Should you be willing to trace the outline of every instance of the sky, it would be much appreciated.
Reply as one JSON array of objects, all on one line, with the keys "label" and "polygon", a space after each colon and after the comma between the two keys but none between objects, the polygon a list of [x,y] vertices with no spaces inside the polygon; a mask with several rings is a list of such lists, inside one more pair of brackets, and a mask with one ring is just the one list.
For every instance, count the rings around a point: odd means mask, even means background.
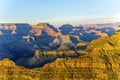
[{"label": "sky", "polygon": [[119,22],[120,20],[120,0],[0,0],[0,23],[25,23],[36,24],[40,22],[47,22],[56,25],[58,25],[66,23],[70,23],[74,25],[81,24],[101,23],[110,22]]}]

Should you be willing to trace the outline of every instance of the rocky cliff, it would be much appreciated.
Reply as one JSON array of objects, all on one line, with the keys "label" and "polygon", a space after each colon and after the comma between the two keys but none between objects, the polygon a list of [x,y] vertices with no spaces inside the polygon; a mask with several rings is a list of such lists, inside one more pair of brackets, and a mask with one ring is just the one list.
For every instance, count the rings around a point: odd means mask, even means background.
[{"label": "rocky cliff", "polygon": [[[107,37],[98,39],[91,42],[84,51],[86,51],[86,54],[82,55],[77,58],[70,58],[72,57],[66,58],[58,58],[54,61],[56,62],[49,63],[44,66],[40,68],[29,69],[15,65],[15,63],[8,59],[4,59],[3,61],[0,61],[0,68],[1,72],[0,79],[4,80],[15,79],[30,80],[40,80],[44,79],[55,80],[67,80],[71,79],[76,80],[82,79],[80,80],[118,80],[120,79],[119,75],[120,77],[120,46],[119,48],[120,42],[120,31],[118,31],[111,36],[112,37]],[[37,51],[34,58],[36,59],[42,56],[39,52],[40,51]],[[51,53],[54,54],[54,52]],[[68,49],[67,47],[66,49]]]}]

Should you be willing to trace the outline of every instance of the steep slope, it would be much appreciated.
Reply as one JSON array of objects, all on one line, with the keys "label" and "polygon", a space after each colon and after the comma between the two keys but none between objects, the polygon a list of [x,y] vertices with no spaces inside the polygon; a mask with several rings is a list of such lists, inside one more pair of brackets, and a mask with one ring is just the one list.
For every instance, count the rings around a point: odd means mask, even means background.
[{"label": "steep slope", "polygon": [[[28,65],[25,63],[21,64],[22,61],[23,62],[25,61],[30,63],[30,66],[32,62],[33,63],[32,66],[37,67],[43,64],[47,63],[52,60],[54,60],[59,57],[60,56],[58,56],[54,58],[54,55],[50,56],[52,55],[49,56],[49,53],[55,52],[57,56],[58,52],[62,55],[60,57],[75,57],[80,55],[79,53],[85,54],[88,53],[87,51],[95,51],[98,44],[97,44],[94,46],[94,42],[92,45],[87,47],[86,51],[84,51],[82,50],[85,49],[87,45],[86,43],[90,41],[99,37],[103,37],[107,36],[106,34],[110,32],[110,34],[114,32],[114,29],[112,28],[91,28],[92,26],[90,28],[84,29],[83,27],[85,26],[73,27],[72,25],[68,24],[66,24],[62,26],[58,29],[54,27],[54,26],[47,23],[40,23],[36,25],[30,25],[25,23],[15,24],[9,24],[5,23],[7,24],[0,24],[0,59],[9,58],[16,62],[16,63],[20,62],[20,63],[23,67],[24,64],[29,67],[29,63]],[[37,50],[41,51],[42,52],[47,52],[45,53],[48,54],[38,58],[35,58],[35,55]],[[114,45],[110,42],[105,45],[107,46],[112,45]],[[104,43],[100,41],[96,42],[95,43],[101,43],[102,46]],[[99,27],[102,26],[104,27],[106,25],[95,25]],[[112,49],[114,48],[110,47],[108,48]],[[65,51],[67,46],[67,51]],[[62,48],[62,50],[58,50]],[[44,58],[47,57],[46,59]]]},{"label": "steep slope", "polygon": [[[110,37],[106,37],[95,40],[94,40],[87,46],[87,50],[92,50],[98,48],[106,49],[107,51],[107,47],[109,51],[110,50],[116,49],[115,50],[120,48],[119,46],[120,44],[120,31],[119,30]],[[98,43],[99,43],[99,44],[98,45]],[[111,48],[112,48],[113,49],[111,49]]]},{"label": "steep slope", "polygon": [[92,80],[118,80],[120,79],[119,75],[120,77],[120,46],[119,48],[120,42],[120,31],[117,31],[115,34],[110,37],[107,37],[95,40],[90,43],[87,48],[86,51],[88,51],[88,54],[81,56],[78,58],[74,59],[68,58],[70,59],[58,59],[54,62],[50,64],[45,65],[44,68],[49,68],[51,71],[53,67],[55,67],[62,71],[59,73],[58,74],[60,78],[63,77],[65,78],[63,79],[75,79]]},{"label": "steep slope", "polygon": [[40,23],[31,27],[34,28],[30,31],[31,33],[31,35],[38,36],[42,35],[42,32],[46,32],[48,35],[55,36],[57,31],[57,30],[54,26],[47,23]]},{"label": "steep slope", "polygon": [[[40,80],[44,79],[55,80],[64,80],[62,79],[68,80],[72,79],[73,80],[80,80],[78,79],[85,80],[119,80],[120,78],[120,46],[119,48],[120,42],[120,31],[117,31],[115,34],[110,37],[98,39],[90,43],[86,50],[87,52],[88,50],[88,54],[80,56],[81,57],[75,58],[59,58],[54,62],[47,64],[44,66],[40,68],[29,69],[21,67],[16,66],[15,64],[8,59],[4,59],[3,61],[0,61],[0,68],[1,72],[0,79],[5,80],[7,80],[7,78],[12,79],[18,79],[18,78],[23,80]],[[37,53],[36,56],[37,58]],[[8,64],[10,65],[7,65]],[[5,77],[6,76],[8,77]]]},{"label": "steep slope", "polygon": [[61,46],[58,50],[46,51],[44,51],[36,50],[33,57],[23,57],[22,59],[22,57],[16,60],[15,63],[18,65],[23,66],[29,68],[31,68],[42,67],[48,63],[54,62],[57,58],[65,58],[74,57],[72,58],[80,56],[78,55],[80,54],[76,54],[76,52],[72,50],[71,50],[66,46]]}]

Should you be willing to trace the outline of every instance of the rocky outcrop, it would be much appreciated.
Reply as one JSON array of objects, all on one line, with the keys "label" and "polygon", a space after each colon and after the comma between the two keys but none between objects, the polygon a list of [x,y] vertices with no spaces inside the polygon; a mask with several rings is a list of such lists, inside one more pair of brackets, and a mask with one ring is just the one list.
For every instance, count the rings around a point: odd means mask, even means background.
[{"label": "rocky outcrop", "polygon": [[[49,63],[40,68],[28,69],[23,67],[17,66],[16,66],[14,62],[8,59],[3,59],[5,60],[0,61],[0,70],[1,72],[0,79],[5,80],[13,79],[17,79],[28,80],[28,79],[35,80],[47,79],[51,80],[62,79],[67,79],[79,80],[77,79],[86,80],[118,80],[120,79],[119,74],[120,76],[120,59],[120,46],[119,48],[120,42],[120,31],[117,31],[115,34],[110,37],[101,38],[93,41],[89,44],[85,51],[87,51],[87,54],[85,54],[76,58],[66,57],[68,58],[58,58],[54,61],[56,62]],[[30,62],[26,62],[24,58],[22,61],[22,62],[34,64],[36,63],[32,62],[36,60],[39,61],[45,54],[49,54],[45,60],[48,59],[49,55],[55,55],[53,56],[60,55],[55,52],[56,51],[50,52],[45,52],[41,53],[40,51],[36,51],[34,56],[31,59],[30,57]],[[82,43],[79,44],[79,46],[84,45],[86,45]],[[65,48],[67,49],[69,50],[69,48]],[[38,63],[37,61],[36,65]],[[64,49],[63,47],[62,49]],[[69,53],[71,52],[67,52]]]},{"label": "rocky outcrop", "polygon": [[65,24],[63,25],[58,28],[62,31],[61,32],[63,35],[67,35],[72,31],[73,27],[73,26],[69,24]]},{"label": "rocky outcrop", "polygon": [[42,32],[46,32],[47,34],[51,36],[55,36],[57,31],[57,30],[54,26],[47,23],[40,23],[31,27],[33,27],[34,28],[30,31],[31,33],[31,35],[35,36],[39,36],[43,35]]}]

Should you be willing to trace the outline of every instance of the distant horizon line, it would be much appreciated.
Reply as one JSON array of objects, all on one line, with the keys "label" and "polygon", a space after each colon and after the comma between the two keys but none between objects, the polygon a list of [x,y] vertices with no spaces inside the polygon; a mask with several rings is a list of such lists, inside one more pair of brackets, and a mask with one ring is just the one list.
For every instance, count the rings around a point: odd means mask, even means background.
[{"label": "distant horizon line", "polygon": [[17,21],[19,20],[14,21],[16,20],[10,21],[0,21],[1,25],[2,23],[7,24],[7,23],[10,24],[16,24],[14,23],[18,24],[22,23],[20,24],[26,23],[32,25],[37,25],[39,23],[48,23],[53,25],[57,27],[58,27],[64,24],[70,24],[75,26],[78,25],[93,24],[100,24],[115,23],[120,23],[120,16],[116,16],[112,17],[102,17],[96,18],[98,17],[94,18],[81,18],[83,19],[75,18],[77,19],[73,18],[75,19],[70,18],[66,20],[67,19],[57,20],[53,18],[54,19],[42,20],[37,21],[39,20],[35,21],[30,20],[32,21],[29,20],[27,21],[28,20],[21,21],[23,20]]},{"label": "distant horizon line", "polygon": [[[36,24],[32,24],[28,22],[29,23],[25,22],[0,22],[0,24],[25,24],[36,25],[40,23],[49,24],[53,24],[49,22],[39,22]],[[94,23],[79,23],[75,25],[80,25],[93,24],[107,24],[120,23],[120,21],[115,21],[117,22],[106,22]],[[64,24],[70,24],[73,25],[71,23],[61,23]]]}]

